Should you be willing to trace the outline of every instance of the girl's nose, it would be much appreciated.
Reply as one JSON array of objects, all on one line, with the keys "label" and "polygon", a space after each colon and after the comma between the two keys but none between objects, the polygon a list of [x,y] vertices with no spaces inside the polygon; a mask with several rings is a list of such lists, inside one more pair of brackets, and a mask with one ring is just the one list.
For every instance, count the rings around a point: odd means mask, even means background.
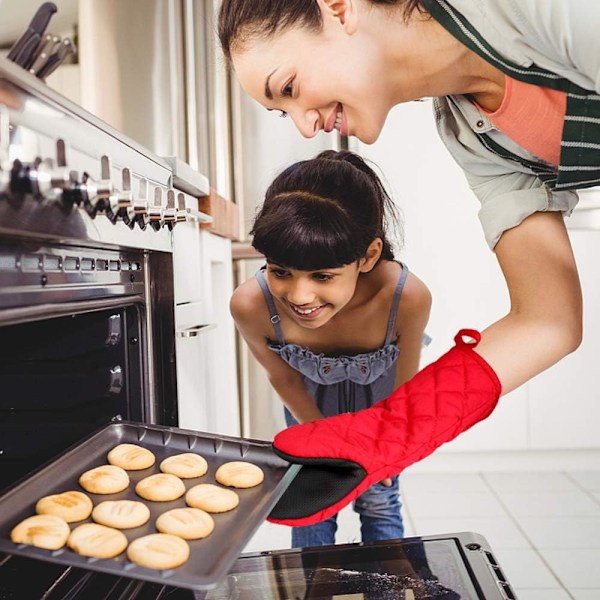
[{"label": "girl's nose", "polygon": [[310,285],[305,282],[299,282],[289,288],[287,296],[287,300],[294,305],[299,306],[310,304],[315,300],[315,296]]},{"label": "girl's nose", "polygon": [[302,113],[291,114],[292,118],[297,128],[305,138],[312,138],[320,131],[320,116],[317,110],[312,109]]}]

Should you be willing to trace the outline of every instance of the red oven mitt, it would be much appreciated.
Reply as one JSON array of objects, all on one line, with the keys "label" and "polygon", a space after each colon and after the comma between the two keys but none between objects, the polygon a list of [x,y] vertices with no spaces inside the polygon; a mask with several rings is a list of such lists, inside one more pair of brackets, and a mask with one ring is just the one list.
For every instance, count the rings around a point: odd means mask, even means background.
[{"label": "red oven mitt", "polygon": [[[275,436],[273,444],[275,453],[289,462],[303,465],[298,474],[272,511],[268,520],[279,524],[302,526],[319,522],[334,515],[374,483],[397,474],[410,465],[429,455],[438,447],[487,417],[494,410],[501,392],[501,384],[492,368],[473,349],[480,341],[480,332],[464,329],[455,336],[455,346],[400,387],[389,397],[367,409],[289,427]],[[464,340],[471,337],[474,342]]]}]

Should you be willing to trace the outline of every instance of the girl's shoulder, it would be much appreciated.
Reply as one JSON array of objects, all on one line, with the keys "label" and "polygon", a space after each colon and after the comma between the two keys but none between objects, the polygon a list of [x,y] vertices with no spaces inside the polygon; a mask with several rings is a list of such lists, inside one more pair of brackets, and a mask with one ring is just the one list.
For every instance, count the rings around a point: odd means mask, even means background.
[{"label": "girl's shoulder", "polygon": [[400,301],[398,311],[402,310],[408,312],[426,309],[431,306],[431,295],[429,289],[421,279],[406,266],[401,263],[391,260],[387,260],[381,265],[385,267],[382,271],[382,289],[385,289],[386,296],[394,295],[402,277],[403,270],[407,271],[405,280],[400,293]]},{"label": "girl's shoulder", "polygon": [[409,317],[421,314],[425,315],[429,315],[432,302],[432,296],[428,287],[416,274],[409,272],[406,279],[402,292],[398,309],[398,314]]},{"label": "girl's shoulder", "polygon": [[[413,317],[421,314],[428,315],[430,310],[432,300],[430,291],[425,283],[413,272],[408,270],[401,292],[397,312],[399,316],[408,317]],[[384,261],[381,265],[383,268],[379,276],[380,292],[387,298],[391,297],[395,294],[402,275],[403,265],[394,261]]]},{"label": "girl's shoulder", "polygon": [[270,320],[269,310],[262,290],[256,278],[252,277],[238,286],[234,291],[231,297],[229,305],[231,314],[235,322],[240,326],[251,327],[254,331],[266,330]]}]

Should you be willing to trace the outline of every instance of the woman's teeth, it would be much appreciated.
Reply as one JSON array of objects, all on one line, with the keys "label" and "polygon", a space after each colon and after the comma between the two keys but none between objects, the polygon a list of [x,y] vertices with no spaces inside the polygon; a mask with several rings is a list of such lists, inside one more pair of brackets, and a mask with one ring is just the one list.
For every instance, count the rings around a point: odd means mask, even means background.
[{"label": "woman's teeth", "polygon": [[341,111],[337,113],[334,128],[337,129],[339,132],[341,129],[343,112]]}]

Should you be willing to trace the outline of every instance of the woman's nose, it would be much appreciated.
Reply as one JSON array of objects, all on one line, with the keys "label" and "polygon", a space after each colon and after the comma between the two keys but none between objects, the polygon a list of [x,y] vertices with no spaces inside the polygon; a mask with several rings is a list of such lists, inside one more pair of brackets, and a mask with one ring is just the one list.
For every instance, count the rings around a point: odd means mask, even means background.
[{"label": "woman's nose", "polygon": [[305,112],[293,114],[291,115],[295,125],[302,135],[306,138],[312,138],[320,131],[320,116],[317,110],[312,109]]}]

